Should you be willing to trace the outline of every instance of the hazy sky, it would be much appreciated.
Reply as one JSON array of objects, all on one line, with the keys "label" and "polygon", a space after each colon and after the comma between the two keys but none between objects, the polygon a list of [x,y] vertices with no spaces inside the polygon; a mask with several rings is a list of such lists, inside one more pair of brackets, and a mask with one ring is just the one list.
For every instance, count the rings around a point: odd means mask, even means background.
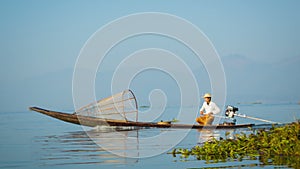
[{"label": "hazy sky", "polygon": [[[37,105],[58,109],[67,109],[72,110],[72,75],[75,62],[80,50],[89,37],[102,26],[113,20],[123,16],[139,12],[161,12],[173,14],[188,20],[201,29],[213,43],[223,62],[227,79],[227,86],[228,90],[227,101],[232,103],[253,101],[274,102],[300,102],[300,81],[299,77],[300,69],[300,0],[286,0],[242,1],[238,0],[220,1],[209,0],[205,1],[110,1],[76,1],[47,0],[25,1],[3,0],[0,3],[0,16],[1,20],[0,35],[0,71],[1,82],[0,87],[0,112],[13,111],[24,111],[28,106]],[[174,88],[164,85],[163,80],[168,80],[157,73],[150,74],[139,77],[142,81],[137,81],[136,89],[142,104],[146,104],[146,95],[152,85],[142,88],[145,77],[152,77],[153,86],[160,86],[166,89],[170,94]],[[192,59],[184,56],[184,49],[180,50],[176,44],[165,46],[161,43],[161,47],[182,52],[183,59],[190,63],[192,70],[196,72],[199,85],[207,82],[207,75],[201,73],[204,66],[193,65]],[[106,74],[99,74],[99,82],[109,79],[112,70],[108,69]],[[107,86],[102,88],[100,84],[98,97],[104,97],[108,96]],[[133,40],[127,43],[134,46],[130,49],[135,49],[136,45],[142,48],[139,42]],[[201,92],[205,91],[209,85],[205,84]],[[107,68],[111,66],[108,58]],[[147,41],[147,45],[155,45],[152,43]],[[120,47],[119,53],[124,52]],[[112,54],[111,58],[118,56]],[[176,104],[176,101],[170,103]]]}]

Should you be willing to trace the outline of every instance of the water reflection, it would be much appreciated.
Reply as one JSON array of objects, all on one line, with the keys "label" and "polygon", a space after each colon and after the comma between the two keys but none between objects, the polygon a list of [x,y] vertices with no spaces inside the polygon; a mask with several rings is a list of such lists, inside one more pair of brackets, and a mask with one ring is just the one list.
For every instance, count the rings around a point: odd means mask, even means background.
[{"label": "water reflection", "polygon": [[[143,157],[147,154],[154,154],[162,151],[164,152],[159,154],[166,154],[170,149],[165,149],[168,147],[177,147],[167,139],[172,139],[184,132],[182,129],[141,129],[137,130],[133,128],[119,128],[121,129],[111,128],[99,127],[84,131],[67,132],[67,133],[60,135],[52,135],[36,137],[34,138],[36,148],[37,148],[35,157],[38,164],[44,166],[60,165],[83,164],[111,164],[115,165],[122,164],[128,164],[137,163],[139,158]],[[197,142],[198,138],[194,137],[188,136],[186,140],[180,143],[184,146],[194,146]],[[165,137],[161,140],[157,140],[157,142],[150,142],[146,139],[150,137],[155,138],[157,135],[167,133],[168,138]],[[195,136],[198,132],[196,130],[192,130],[191,134]],[[127,157],[137,157],[135,158],[125,158]]]},{"label": "water reflection", "polygon": [[[57,136],[47,136],[37,137],[35,140],[42,151],[38,151],[36,156],[40,159],[36,160],[41,162],[41,166],[61,165],[82,164],[129,164],[138,162],[138,159],[129,158],[121,157],[115,155],[108,152],[96,144],[90,137],[92,136],[99,139],[104,138],[111,138],[112,132],[96,129],[94,129],[87,132],[83,131],[69,132],[63,135]],[[116,149],[122,150],[130,148],[126,144],[126,142],[119,142],[119,144],[112,145]],[[138,130],[132,130],[128,131],[120,131],[126,136],[135,136],[137,139]],[[103,141],[109,142],[109,139],[103,139]],[[134,145],[138,147],[138,144]]]},{"label": "water reflection", "polygon": [[236,137],[235,138],[236,130],[237,129],[231,129],[227,130],[225,134],[225,138],[228,139],[234,140]]},{"label": "water reflection", "polygon": [[[163,154],[170,150],[169,147],[173,147],[177,145],[174,141],[168,141],[171,139],[176,139],[187,131],[180,129],[140,129],[138,130],[134,128],[115,128],[99,127],[91,130],[71,132],[61,135],[55,135],[36,137],[35,138],[36,145],[39,146],[37,152],[37,160],[43,165],[49,166],[54,165],[85,164],[94,164],[113,163],[122,164],[137,163],[139,158],[147,157],[147,155],[151,155],[151,156]],[[196,144],[197,140],[193,140],[191,144],[191,140],[183,144],[188,143],[192,145]],[[156,142],[152,142],[148,138],[156,139]],[[157,135],[163,135],[163,138],[158,138]],[[125,158],[127,157],[134,157],[132,158]]]},{"label": "water reflection", "polygon": [[[154,137],[158,134],[166,132],[172,133],[173,135],[177,135],[181,133],[182,129],[177,130],[171,129],[144,129],[136,130],[133,128],[121,129],[123,130],[117,129],[117,135],[115,129],[107,128],[95,128],[91,130],[71,132],[61,135],[55,135],[36,137],[35,141],[39,147],[36,158],[40,166],[46,166],[61,165],[84,164],[109,164],[118,165],[139,163],[138,157],[143,157],[141,154],[147,151],[155,152],[159,151],[167,146],[170,146],[168,141],[162,140],[159,144],[153,143],[143,142],[143,138]],[[218,140],[223,138],[234,139],[235,133],[246,132],[254,132],[248,129],[211,130],[204,129],[200,130],[192,130],[191,133],[194,137],[188,136],[188,139],[181,143],[183,147],[193,147],[196,143],[201,144],[214,139]],[[122,156],[114,155],[108,151],[113,151]],[[126,158],[127,156],[131,157],[133,156],[138,158]],[[173,146],[177,147],[180,145],[175,145]]]},{"label": "water reflection", "polygon": [[202,145],[203,144],[206,142],[209,142],[215,140],[213,139],[220,140],[221,137],[220,132],[219,130],[205,129],[201,129],[199,130],[198,131],[199,135],[198,144]]},{"label": "water reflection", "polygon": [[300,168],[300,157],[298,156],[280,156],[276,155],[278,156],[261,156],[259,157],[259,161],[261,165],[270,165],[285,166],[293,168]]},{"label": "water reflection", "polygon": [[87,130],[87,135],[98,145],[99,145],[106,151],[111,152],[121,157],[139,157],[139,130],[137,130],[133,128],[122,128],[117,130],[109,131],[97,128],[96,129],[88,131]]},{"label": "water reflection", "polygon": [[230,165],[225,165],[221,166],[209,167],[193,168],[194,169],[222,169],[235,168],[239,168],[237,169],[244,168],[250,168],[255,167],[253,168],[258,168],[260,165],[256,163],[249,163],[251,164],[246,164]]}]

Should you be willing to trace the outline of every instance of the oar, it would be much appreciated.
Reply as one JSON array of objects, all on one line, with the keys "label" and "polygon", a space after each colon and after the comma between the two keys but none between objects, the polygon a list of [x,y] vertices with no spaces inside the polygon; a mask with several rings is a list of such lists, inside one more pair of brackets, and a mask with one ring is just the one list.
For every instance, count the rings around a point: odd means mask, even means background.
[{"label": "oar", "polygon": [[234,114],[239,117],[251,119],[261,121],[271,123],[275,123],[280,124],[282,123],[272,121],[259,118],[248,116],[244,114]]},{"label": "oar", "polygon": [[[244,114],[233,114],[236,116],[244,118],[248,118],[249,119],[261,121],[271,123],[281,124],[282,123],[272,121],[259,118],[248,116]],[[216,117],[223,118],[227,118],[229,117],[217,115],[213,115]]]}]

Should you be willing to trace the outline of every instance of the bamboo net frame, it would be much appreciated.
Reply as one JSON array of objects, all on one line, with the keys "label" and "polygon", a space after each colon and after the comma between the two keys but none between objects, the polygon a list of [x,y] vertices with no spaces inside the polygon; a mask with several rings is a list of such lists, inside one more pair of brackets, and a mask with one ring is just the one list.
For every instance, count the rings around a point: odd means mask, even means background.
[{"label": "bamboo net frame", "polygon": [[137,122],[138,120],[138,107],[135,95],[130,89],[118,93],[111,96],[89,104],[77,110],[76,113],[85,116],[94,117],[98,118],[122,121],[128,122],[129,121],[133,121]]}]

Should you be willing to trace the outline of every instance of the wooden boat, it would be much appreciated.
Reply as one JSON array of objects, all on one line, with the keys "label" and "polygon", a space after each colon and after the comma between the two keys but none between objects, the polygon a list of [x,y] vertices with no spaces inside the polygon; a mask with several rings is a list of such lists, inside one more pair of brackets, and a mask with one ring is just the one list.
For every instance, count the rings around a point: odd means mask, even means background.
[{"label": "wooden boat", "polygon": [[168,128],[197,129],[201,129],[203,128],[207,129],[211,128],[214,129],[226,129],[241,128],[245,128],[254,126],[254,124],[247,124],[229,125],[225,125],[221,124],[217,125],[212,125],[206,126],[194,124],[195,125],[189,124],[173,124],[169,123],[141,122],[136,122],[130,121],[116,120],[106,119],[93,117],[85,116],[74,114],[66,113],[55,111],[48,110],[37,107],[32,107],[28,108],[32,111],[35,111],[46,115],[63,121],[75,124],[92,127],[99,126],[107,125],[112,126],[132,126],[140,128]]}]

